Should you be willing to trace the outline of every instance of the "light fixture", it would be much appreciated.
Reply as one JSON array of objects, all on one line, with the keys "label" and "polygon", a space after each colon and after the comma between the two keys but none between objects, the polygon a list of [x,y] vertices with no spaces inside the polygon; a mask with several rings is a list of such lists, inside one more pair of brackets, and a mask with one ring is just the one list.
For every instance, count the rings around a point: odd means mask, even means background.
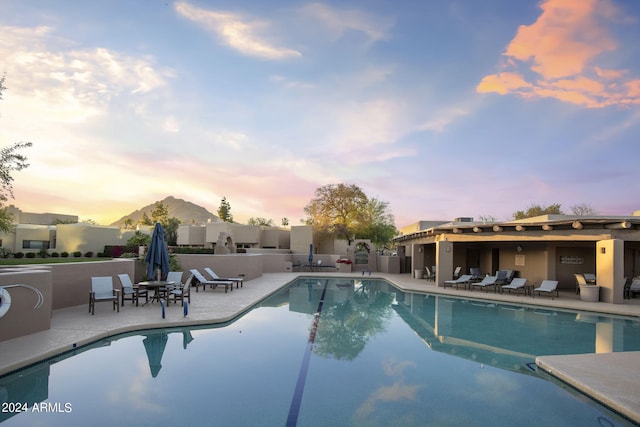
[{"label": "light fixture", "polygon": [[521,245],[517,245],[516,247],[516,251],[520,253],[521,252],[523,251],[523,247]]},{"label": "light fixture", "polygon": [[606,254],[606,249],[605,247],[601,247],[600,250],[601,254]]}]

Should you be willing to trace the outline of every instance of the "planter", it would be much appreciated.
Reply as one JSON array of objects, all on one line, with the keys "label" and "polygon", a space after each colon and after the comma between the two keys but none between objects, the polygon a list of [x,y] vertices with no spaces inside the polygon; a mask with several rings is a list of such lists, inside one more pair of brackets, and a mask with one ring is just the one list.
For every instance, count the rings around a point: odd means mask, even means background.
[{"label": "planter", "polygon": [[580,297],[582,301],[596,302],[599,301],[599,295],[600,287],[595,285],[580,285]]},{"label": "planter", "polygon": [[337,271],[340,272],[344,273],[348,273],[352,272],[352,264],[342,263],[337,263]]},{"label": "planter", "polygon": [[415,272],[414,278],[419,279],[424,279],[424,269],[416,269]]}]

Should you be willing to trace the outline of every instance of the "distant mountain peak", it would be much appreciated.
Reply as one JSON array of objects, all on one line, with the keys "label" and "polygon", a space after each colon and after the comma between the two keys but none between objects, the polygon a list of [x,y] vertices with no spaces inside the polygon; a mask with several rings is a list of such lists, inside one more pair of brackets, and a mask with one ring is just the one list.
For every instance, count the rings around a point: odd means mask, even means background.
[{"label": "distant mountain peak", "polygon": [[165,199],[154,202],[124,216],[110,225],[123,227],[127,219],[131,219],[134,224],[138,223],[142,218],[145,212],[150,218],[152,210],[155,208],[156,203],[160,202],[167,208],[169,217],[174,217],[179,219],[181,223],[188,224],[205,224],[203,223],[218,221],[218,217],[204,208],[191,202],[168,195]]}]

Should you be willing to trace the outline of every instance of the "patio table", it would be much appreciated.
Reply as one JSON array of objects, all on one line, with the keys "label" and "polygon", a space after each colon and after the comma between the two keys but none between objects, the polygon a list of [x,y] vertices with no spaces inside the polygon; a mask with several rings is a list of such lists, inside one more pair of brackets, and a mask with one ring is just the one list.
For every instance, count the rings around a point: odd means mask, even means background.
[{"label": "patio table", "polygon": [[[167,287],[176,284],[172,281],[155,281],[147,281],[139,282],[138,285],[146,288],[147,289],[153,289],[154,293],[150,301],[151,303],[155,300],[159,302],[163,290],[166,291]],[[146,305],[146,303],[142,305]]]}]

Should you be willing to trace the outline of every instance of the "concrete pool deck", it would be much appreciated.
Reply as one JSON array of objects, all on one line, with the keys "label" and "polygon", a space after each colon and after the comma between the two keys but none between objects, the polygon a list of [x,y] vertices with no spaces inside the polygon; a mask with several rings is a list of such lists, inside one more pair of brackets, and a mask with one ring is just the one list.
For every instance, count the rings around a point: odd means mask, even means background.
[{"label": "concrete pool deck", "polygon": [[[97,303],[94,316],[88,314],[88,304],[53,311],[50,329],[22,337],[0,342],[0,376],[80,346],[120,333],[152,328],[219,323],[231,320],[299,276],[328,276],[321,273],[268,273],[258,278],[245,282],[243,287],[226,294],[221,290],[192,292],[192,300],[186,317],[180,304],[170,304],[165,311],[165,319],[161,315],[161,307],[158,303],[135,307],[127,300],[119,312],[113,311],[110,303]],[[637,378],[640,378],[640,352],[618,352],[613,353],[588,354],[538,357],[535,361],[540,368],[637,423],[640,423],[640,389]],[[640,317],[640,298],[625,301],[625,305],[582,301],[573,292],[561,292],[560,298],[551,299],[545,296],[533,298],[521,295],[488,293],[479,290],[471,291],[437,288],[433,282],[413,278],[407,274],[386,274],[374,273],[371,278],[385,278],[405,291],[426,292],[531,305],[539,305],[549,308],[588,311],[618,315]],[[360,278],[361,273],[341,274],[332,273],[330,277]]]}]

